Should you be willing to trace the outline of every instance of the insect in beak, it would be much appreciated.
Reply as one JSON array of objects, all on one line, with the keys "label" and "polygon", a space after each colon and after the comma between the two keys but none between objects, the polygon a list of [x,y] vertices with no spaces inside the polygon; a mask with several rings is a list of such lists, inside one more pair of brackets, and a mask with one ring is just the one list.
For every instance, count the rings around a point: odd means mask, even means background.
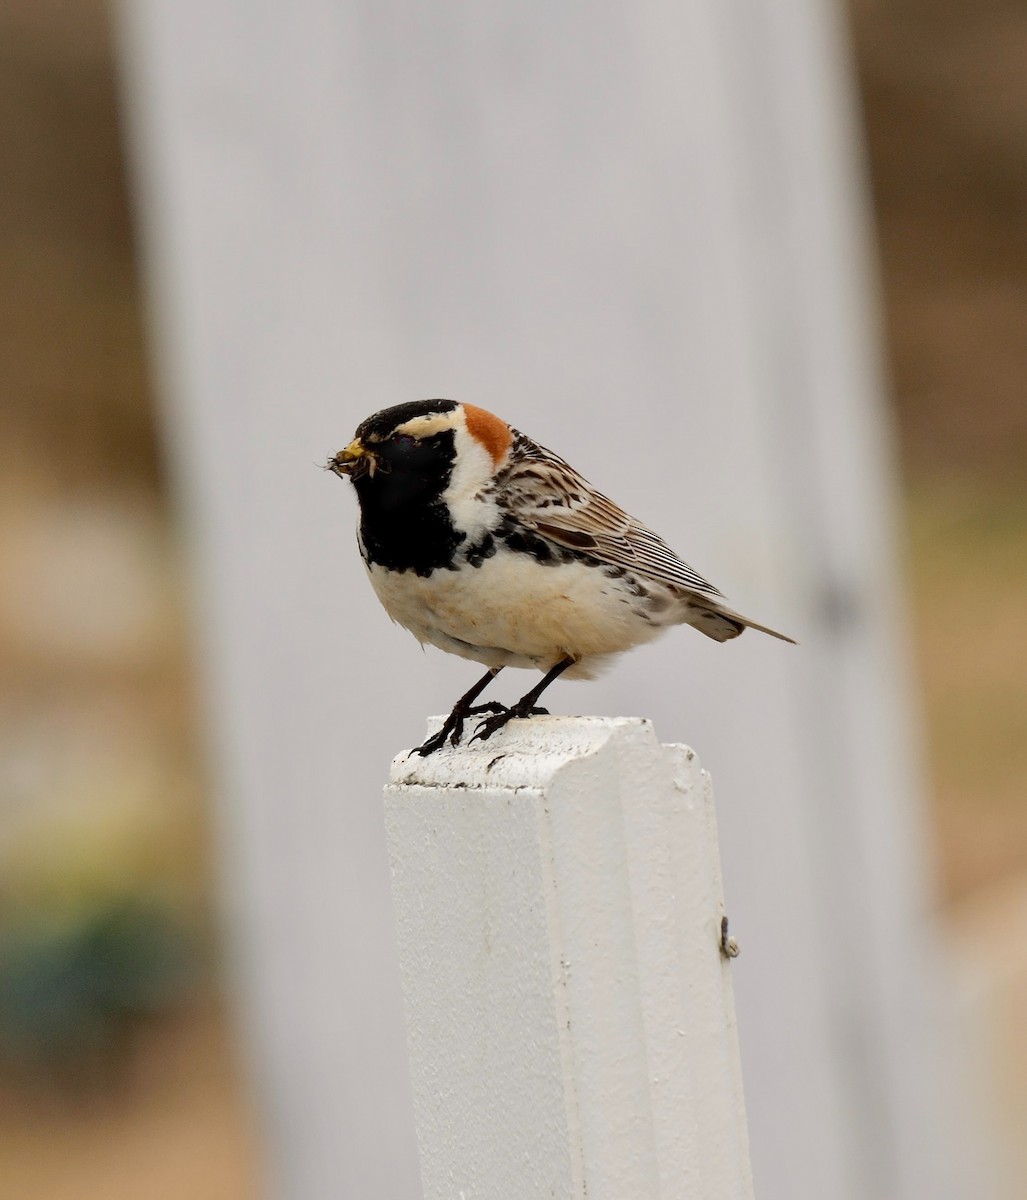
[{"label": "insect in beak", "polygon": [[367,472],[372,478],[377,470],[378,462],[377,457],[358,440],[354,440],[344,449],[340,451],[327,462],[326,467],[341,478],[347,476],[353,478]]}]

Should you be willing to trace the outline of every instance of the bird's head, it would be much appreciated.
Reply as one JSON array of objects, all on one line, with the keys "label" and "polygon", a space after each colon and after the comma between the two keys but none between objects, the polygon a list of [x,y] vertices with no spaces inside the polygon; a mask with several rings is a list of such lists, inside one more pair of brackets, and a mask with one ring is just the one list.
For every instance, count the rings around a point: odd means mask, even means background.
[{"label": "bird's head", "polygon": [[466,496],[480,489],[496,472],[508,456],[513,437],[509,425],[482,409],[448,400],[438,399],[408,403],[382,410],[361,423],[349,445],[328,460],[327,468],[341,477],[349,477],[361,500],[395,509],[411,502],[426,502],[447,492]]}]

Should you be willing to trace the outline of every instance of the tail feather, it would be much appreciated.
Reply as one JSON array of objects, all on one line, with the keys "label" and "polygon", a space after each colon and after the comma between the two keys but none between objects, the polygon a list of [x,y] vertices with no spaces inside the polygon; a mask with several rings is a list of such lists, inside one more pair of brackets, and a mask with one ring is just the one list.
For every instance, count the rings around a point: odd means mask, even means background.
[{"label": "tail feather", "polygon": [[751,620],[728,608],[697,602],[697,598],[690,598],[687,621],[705,635],[719,642],[723,642],[737,637],[748,627],[791,644],[797,644],[794,639],[780,632]]}]

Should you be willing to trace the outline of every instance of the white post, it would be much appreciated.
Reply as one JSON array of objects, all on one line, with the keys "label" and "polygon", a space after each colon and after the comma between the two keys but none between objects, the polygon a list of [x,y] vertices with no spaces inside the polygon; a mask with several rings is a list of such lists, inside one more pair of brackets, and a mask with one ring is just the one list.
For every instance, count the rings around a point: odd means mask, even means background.
[{"label": "white post", "polygon": [[723,904],[712,789],[694,753],[682,745],[660,746],[647,720],[552,717],[514,723],[493,738],[423,758],[410,752],[395,759],[385,802],[424,1200],[621,1200],[715,1196],[720,1200],[742,1200],[753,1195],[729,963],[722,944]]}]

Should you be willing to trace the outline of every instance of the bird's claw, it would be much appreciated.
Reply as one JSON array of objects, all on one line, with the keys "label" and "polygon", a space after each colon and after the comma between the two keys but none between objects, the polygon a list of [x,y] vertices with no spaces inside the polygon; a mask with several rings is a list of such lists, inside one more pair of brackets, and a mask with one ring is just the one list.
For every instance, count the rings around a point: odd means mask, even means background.
[{"label": "bird's claw", "polygon": [[444,725],[443,728],[429,738],[423,743],[413,748],[412,753],[417,753],[422,757],[426,757],[444,746],[451,731]]},{"label": "bird's claw", "polygon": [[536,706],[528,707],[516,704],[481,721],[470,739],[469,744],[477,740],[485,741],[514,718],[525,718],[535,715],[549,715],[549,711],[545,708]]},{"label": "bird's claw", "polygon": [[442,728],[413,750],[424,758],[442,748],[448,741],[450,745],[457,746],[462,738],[466,718],[485,713],[493,714],[493,716],[505,714],[508,710],[505,706],[497,702],[487,702],[480,705],[470,706],[461,710],[454,710],[447,719]]}]

